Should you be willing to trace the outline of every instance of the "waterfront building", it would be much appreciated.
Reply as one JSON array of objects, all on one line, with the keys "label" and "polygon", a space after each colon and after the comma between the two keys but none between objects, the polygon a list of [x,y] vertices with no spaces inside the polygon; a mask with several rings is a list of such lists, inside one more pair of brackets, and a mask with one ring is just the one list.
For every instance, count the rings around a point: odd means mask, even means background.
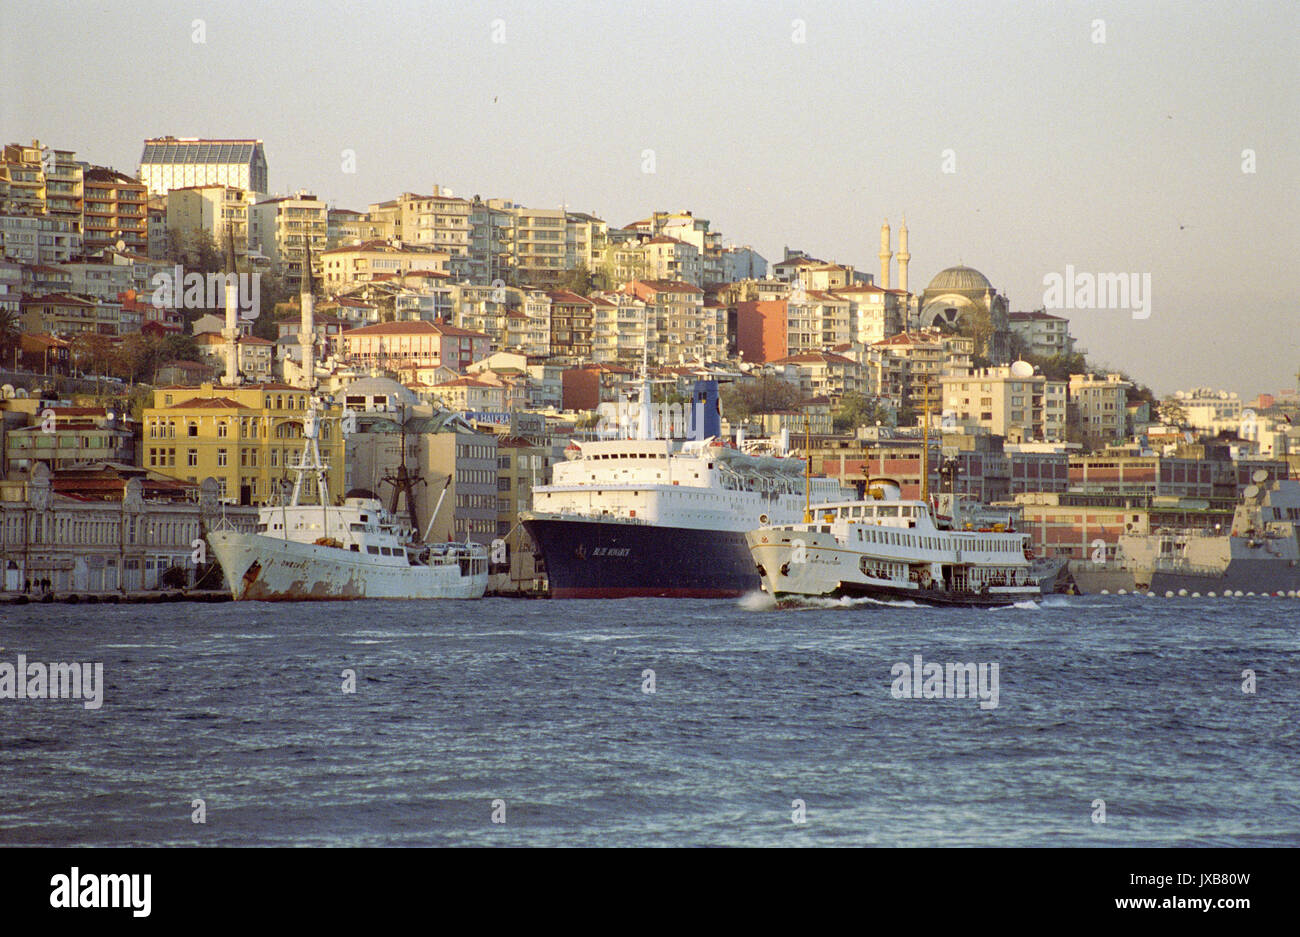
[{"label": "waterfront building", "polygon": [[[167,386],[154,389],[153,405],[143,410],[142,467],[193,484],[209,477],[216,479],[220,500],[242,504],[262,504],[271,502],[281,481],[291,477],[288,466],[298,461],[310,399],[307,391],[274,381],[231,386],[206,383],[198,387]],[[341,407],[330,406],[317,415],[322,460],[327,464],[330,497],[343,494],[343,434],[340,427]],[[316,496],[313,478],[304,478],[308,501]]]},{"label": "waterfront building", "polygon": [[5,592],[39,594],[39,581],[47,579],[54,594],[90,592],[128,592],[161,587],[164,583],[220,587],[221,571],[212,564],[194,561],[196,545],[215,524],[224,523],[250,533],[257,521],[254,508],[222,507],[217,496],[217,485],[209,479],[204,485],[187,484],[139,467],[102,460],[52,472],[45,464],[35,465],[28,478],[13,478],[0,482],[0,510]]}]

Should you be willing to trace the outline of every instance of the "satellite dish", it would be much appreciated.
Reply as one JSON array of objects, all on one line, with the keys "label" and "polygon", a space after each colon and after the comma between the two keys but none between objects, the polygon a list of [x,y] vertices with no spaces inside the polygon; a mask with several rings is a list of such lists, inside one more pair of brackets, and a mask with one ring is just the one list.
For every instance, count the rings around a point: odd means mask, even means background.
[{"label": "satellite dish", "polygon": [[1263,469],[1257,469],[1252,475],[1252,480],[1255,484],[1260,485],[1264,484],[1268,479],[1269,476],[1267,471]]},{"label": "satellite dish", "polygon": [[124,240],[119,239],[115,244],[116,250],[120,252],[124,252],[126,248],[126,244]]},{"label": "satellite dish", "polygon": [[1246,487],[1243,491],[1243,497],[1247,500],[1253,500],[1259,493],[1259,489],[1257,485],[1251,484]]},{"label": "satellite dish", "polygon": [[1034,368],[1032,364],[1022,360],[1018,360],[1010,366],[1010,372],[1012,376],[1023,379],[1032,377],[1034,373]]}]

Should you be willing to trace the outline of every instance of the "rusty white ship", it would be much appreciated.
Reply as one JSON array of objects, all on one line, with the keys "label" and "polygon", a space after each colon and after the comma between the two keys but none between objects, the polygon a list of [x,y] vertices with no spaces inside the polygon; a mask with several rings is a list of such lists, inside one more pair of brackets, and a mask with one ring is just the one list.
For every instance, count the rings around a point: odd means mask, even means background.
[{"label": "rusty white ship", "polygon": [[[414,523],[406,523],[369,492],[352,492],[338,505],[330,505],[326,469],[320,458],[314,409],[304,418],[304,447],[298,463],[288,467],[296,475],[291,496],[283,504],[261,507],[255,534],[226,529],[211,530],[207,537],[236,600],[282,601],[368,599],[477,599],[483,597],[488,581],[488,554],[482,545],[470,543],[427,544],[420,541]],[[304,487],[315,489],[317,504],[304,502]],[[430,520],[429,528],[442,502],[441,496]],[[315,485],[303,485],[309,477]]]}]

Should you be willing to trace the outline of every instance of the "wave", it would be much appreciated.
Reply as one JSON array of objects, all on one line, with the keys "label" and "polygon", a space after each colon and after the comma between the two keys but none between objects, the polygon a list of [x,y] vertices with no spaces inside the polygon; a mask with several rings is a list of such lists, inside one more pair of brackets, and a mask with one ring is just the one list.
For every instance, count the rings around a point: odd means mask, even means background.
[{"label": "wave", "polygon": [[737,604],[742,610],[753,612],[770,611],[776,609],[776,602],[770,594],[763,591],[752,591],[745,594],[738,599]]}]

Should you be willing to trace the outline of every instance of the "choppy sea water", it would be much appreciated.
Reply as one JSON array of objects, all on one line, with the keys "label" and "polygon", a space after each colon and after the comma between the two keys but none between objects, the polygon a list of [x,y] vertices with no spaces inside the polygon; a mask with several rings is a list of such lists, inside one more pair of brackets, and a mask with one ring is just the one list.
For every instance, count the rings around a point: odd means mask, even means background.
[{"label": "choppy sea water", "polygon": [[[0,610],[0,661],[103,661],[105,700],[97,712],[71,700],[0,699],[0,844],[439,845],[995,845],[1300,845],[1300,601],[1273,598],[1056,597],[1006,610],[937,610],[866,602],[776,612],[755,601],[524,601],[9,607]],[[895,699],[891,667],[924,662],[998,664],[998,706],[984,710],[977,699]],[[355,693],[344,693],[344,670],[355,671]],[[1255,693],[1243,692],[1244,670],[1254,671]],[[193,823],[196,799],[203,799],[206,823]]]}]

